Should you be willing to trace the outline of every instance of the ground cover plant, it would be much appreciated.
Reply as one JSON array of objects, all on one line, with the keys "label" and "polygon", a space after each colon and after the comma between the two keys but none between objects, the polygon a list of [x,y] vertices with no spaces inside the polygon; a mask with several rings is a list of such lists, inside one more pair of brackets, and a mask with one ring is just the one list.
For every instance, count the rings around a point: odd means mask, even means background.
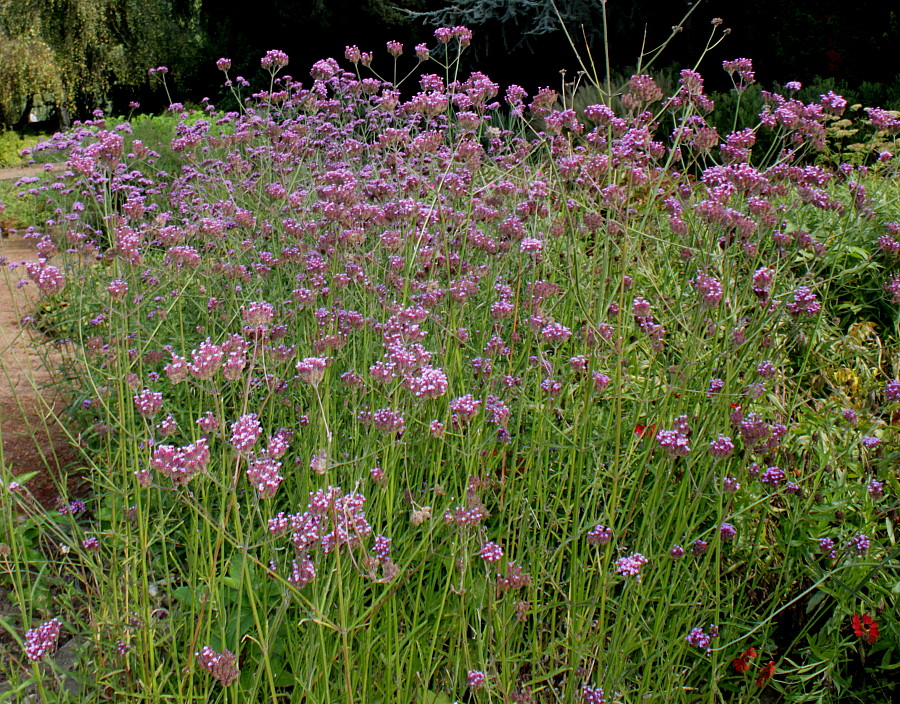
[{"label": "ground cover plant", "polygon": [[0,167],[14,166],[18,164],[22,161],[21,150],[29,148],[43,140],[39,137],[33,137],[29,138],[14,131],[8,130],[2,130],[0,133]]},{"label": "ground cover plant", "polygon": [[[302,79],[288,75],[288,56],[272,50],[262,58],[269,85],[253,86],[219,63],[241,109],[192,114],[173,104],[180,169],[158,169],[155,152],[101,114],[35,149],[67,157],[44,177],[20,183],[54,215],[32,233],[45,259],[22,272],[48,299],[33,322],[67,351],[73,439],[81,446],[93,493],[47,514],[30,499],[23,479],[4,475],[2,582],[16,608],[3,618],[7,699],[35,690],[44,701],[399,702],[884,701],[897,683],[898,330],[900,219],[893,140],[900,128],[896,115],[873,107],[856,121],[869,146],[843,159],[831,131],[847,106],[834,92],[807,103],[793,98],[797,85],[766,93],[756,126],[721,135],[710,126],[711,103],[696,72],[684,69],[669,96],[643,73],[623,85],[617,113],[603,101],[574,111],[549,88],[533,95],[457,69],[471,33],[454,26],[410,52],[392,41],[381,58],[348,46],[344,60],[323,59]],[[754,82],[749,59],[725,62],[738,93]],[[55,647],[75,641],[80,664],[65,672],[54,660]]]}]

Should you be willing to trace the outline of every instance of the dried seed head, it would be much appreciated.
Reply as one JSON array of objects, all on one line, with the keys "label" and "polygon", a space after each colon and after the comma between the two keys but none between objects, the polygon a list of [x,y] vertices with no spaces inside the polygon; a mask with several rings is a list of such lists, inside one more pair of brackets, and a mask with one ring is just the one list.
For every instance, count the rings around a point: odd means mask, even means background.
[{"label": "dried seed head", "polygon": [[430,519],[432,515],[432,511],[431,507],[427,506],[425,507],[417,508],[412,511],[410,515],[410,521],[413,526],[417,527]]}]

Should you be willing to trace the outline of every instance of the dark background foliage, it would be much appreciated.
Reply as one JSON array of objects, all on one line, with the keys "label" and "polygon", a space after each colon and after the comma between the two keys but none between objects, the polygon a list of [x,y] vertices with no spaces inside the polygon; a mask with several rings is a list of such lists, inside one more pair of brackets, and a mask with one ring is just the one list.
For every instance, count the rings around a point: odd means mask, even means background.
[{"label": "dark background foliage", "polygon": [[[71,86],[63,100],[81,117],[107,97],[117,112],[124,112],[135,98],[149,111],[164,108],[165,95],[146,79],[147,61],[168,65],[174,98],[187,102],[221,98],[221,76],[213,64],[222,55],[233,59],[233,74],[252,79],[259,70],[259,57],[269,49],[281,49],[291,56],[290,74],[304,79],[312,62],[330,56],[341,59],[346,44],[375,52],[376,65],[388,70],[391,62],[383,47],[388,39],[403,41],[410,56],[415,42],[434,44],[433,29],[443,24],[465,24],[475,31],[468,62],[503,85],[518,83],[530,91],[546,85],[556,88],[576,75],[579,65],[559,24],[552,0],[258,0],[252,3],[225,0],[0,0],[0,42],[36,36],[61,56],[60,71],[67,75],[81,58],[109,85],[105,96],[99,96],[97,87]],[[678,69],[696,64],[710,36],[711,19],[718,16],[732,32],[699,64],[709,90],[726,90],[731,86],[720,67],[722,59],[752,57],[759,81],[768,86],[793,80],[811,83],[818,77],[833,79],[836,87],[885,103],[896,99],[900,69],[900,9],[883,0],[858,0],[852,4],[835,0],[757,0],[752,3],[736,3],[731,0],[702,0],[654,67]],[[608,40],[613,70],[626,72],[635,65],[642,51],[661,44],[692,7],[691,3],[654,0],[611,0],[606,3]],[[598,0],[558,0],[555,5],[582,53],[588,45],[595,60],[602,65],[604,44],[603,3]],[[61,32],[59,18],[84,17],[87,11],[113,25],[100,34],[82,31],[85,41],[107,42],[106,53],[91,45],[74,52],[71,32]],[[147,32],[148,24],[158,25],[166,18],[164,31]]]},{"label": "dark background foliage", "polygon": [[[304,74],[313,61],[329,56],[341,57],[345,45],[357,44],[361,49],[373,51],[384,67],[389,61],[382,47],[389,38],[406,42],[408,50],[419,40],[433,44],[432,29],[442,24],[466,24],[475,32],[469,61],[503,85],[516,82],[531,90],[544,85],[558,87],[562,68],[570,81],[579,67],[549,0],[398,0],[396,4],[385,0],[345,0],[280,2],[261,0],[248,12],[246,3],[229,0],[206,1],[203,8],[211,60],[226,54],[251,71],[264,50],[277,47],[289,52],[296,75]],[[854,4],[836,0],[758,0],[752,3],[736,3],[731,0],[704,0],[692,13],[657,64],[679,68],[696,64],[709,37],[712,18],[719,17],[732,33],[700,64],[710,90],[729,88],[727,76],[720,70],[721,61],[740,56],[752,57],[760,82],[770,85],[795,80],[810,82],[817,77],[830,77],[854,90],[864,83],[892,83],[900,72],[900,8],[880,0],[860,0]],[[609,1],[606,5],[610,55],[615,71],[635,66],[643,45],[650,49],[660,44],[689,11],[691,3],[654,0]],[[589,43],[596,62],[603,59],[603,5],[595,0],[559,0],[556,4],[574,39]]]}]

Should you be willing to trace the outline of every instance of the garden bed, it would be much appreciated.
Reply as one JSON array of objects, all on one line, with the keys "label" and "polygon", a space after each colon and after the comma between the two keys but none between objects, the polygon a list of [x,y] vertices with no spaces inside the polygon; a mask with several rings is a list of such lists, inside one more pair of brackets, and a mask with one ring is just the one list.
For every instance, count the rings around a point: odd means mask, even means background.
[{"label": "garden bed", "polygon": [[[83,636],[95,688],[85,696],[179,701],[411,702],[792,701],[883,701],[896,684],[897,455],[900,216],[895,150],[900,119],[873,108],[859,122],[860,149],[843,149],[845,100],[831,92],[808,104],[794,98],[799,85],[766,95],[758,126],[720,135],[706,120],[712,106],[699,75],[685,69],[671,96],[643,74],[577,111],[559,103],[553,90],[502,89],[482,74],[456,75],[471,33],[458,27],[439,30],[433,47],[415,47],[419,86],[410,99],[366,70],[372,58],[349,46],[344,62],[318,61],[305,84],[284,74],[288,56],[272,50],[261,61],[270,83],[254,93],[220,61],[240,111],[192,113],[174,104],[174,139],[164,155],[135,137],[131,125],[97,117],[37,148],[34,155],[63,154],[66,164],[21,186],[52,211],[28,277],[44,296],[32,324],[67,350],[61,374],[92,493],[49,513],[5,470],[9,588],[22,615],[6,631],[23,646],[6,657],[10,680],[53,701],[58,683],[38,670],[62,637]],[[742,58],[725,64],[738,94],[754,81],[751,62]],[[388,44],[389,61],[404,62],[402,46]]]}]

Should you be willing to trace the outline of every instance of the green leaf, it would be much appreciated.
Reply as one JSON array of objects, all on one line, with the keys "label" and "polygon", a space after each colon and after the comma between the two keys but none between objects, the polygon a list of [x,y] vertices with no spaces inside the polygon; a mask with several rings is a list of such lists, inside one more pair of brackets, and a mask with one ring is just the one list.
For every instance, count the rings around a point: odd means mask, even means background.
[{"label": "green leaf", "polygon": [[181,603],[190,606],[197,606],[199,602],[193,590],[187,586],[181,586],[172,591],[173,596]]},{"label": "green leaf", "polygon": [[230,560],[227,575],[221,576],[220,579],[221,583],[230,588],[236,590],[240,590],[243,582],[242,577],[242,571],[243,557],[239,554],[234,554]]},{"label": "green leaf", "polygon": [[817,591],[810,599],[807,605],[806,610],[806,614],[812,613],[822,602],[828,595],[825,591]]},{"label": "green leaf", "polygon": [[447,694],[441,692],[435,693],[430,690],[426,690],[420,702],[422,704],[451,704],[452,700]]},{"label": "green leaf", "polygon": [[28,482],[39,474],[39,471],[29,472],[15,476],[15,481],[22,485],[26,484]]},{"label": "green leaf", "polygon": [[276,687],[287,687],[296,684],[297,680],[292,672],[288,670],[283,670],[274,677]]}]

